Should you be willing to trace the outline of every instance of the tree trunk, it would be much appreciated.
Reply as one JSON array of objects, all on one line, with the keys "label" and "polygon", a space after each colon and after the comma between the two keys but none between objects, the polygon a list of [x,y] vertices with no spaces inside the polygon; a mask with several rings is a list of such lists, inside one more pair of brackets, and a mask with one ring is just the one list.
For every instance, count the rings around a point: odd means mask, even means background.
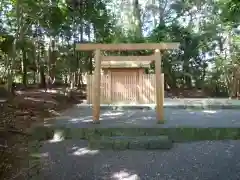
[{"label": "tree trunk", "polygon": [[81,88],[83,84],[82,76],[81,69],[79,67],[78,74],[78,88]]},{"label": "tree trunk", "polygon": [[55,49],[56,49],[55,45],[55,41],[51,36],[50,38],[50,43],[48,51],[48,86],[51,87],[52,87],[52,86],[55,82],[55,74],[56,58],[56,54]]},{"label": "tree trunk", "polygon": [[40,88],[46,88],[46,80],[44,70],[44,66],[40,66],[40,70],[39,68],[40,72],[39,70],[40,78]]},{"label": "tree trunk", "polygon": [[27,59],[26,52],[23,48],[22,52],[23,56],[22,57],[22,82],[25,88],[26,88],[28,83],[27,80],[28,82],[27,77]]},{"label": "tree trunk", "polygon": [[35,70],[33,73],[33,83],[35,86],[36,82],[36,74],[37,74]]},{"label": "tree trunk", "polygon": [[142,39],[142,25],[141,16],[141,12],[139,2],[139,0],[134,0],[133,9],[133,14],[134,32],[136,33],[136,37],[140,39],[141,37]]},{"label": "tree trunk", "polygon": [[10,94],[14,93],[13,88],[13,79],[12,75],[13,77],[12,72],[12,67],[10,58],[9,57],[7,58],[8,60],[7,75],[7,84],[6,88],[9,94]]}]

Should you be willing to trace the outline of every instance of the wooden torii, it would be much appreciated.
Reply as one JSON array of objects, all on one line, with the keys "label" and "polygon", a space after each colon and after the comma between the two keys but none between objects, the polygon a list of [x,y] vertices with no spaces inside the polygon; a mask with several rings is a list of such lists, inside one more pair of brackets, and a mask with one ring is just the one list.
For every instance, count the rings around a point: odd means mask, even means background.
[{"label": "wooden torii", "polygon": [[[135,44],[76,44],[76,50],[85,51],[95,51],[95,58],[94,56],[95,64],[94,80],[93,111],[93,123],[100,123],[99,119],[100,117],[100,96],[101,74],[101,61],[110,61],[114,58],[115,61],[151,61],[155,60],[155,69],[156,91],[156,110],[158,123],[164,123],[164,106],[163,108],[164,100],[164,83],[161,74],[162,72],[161,67],[161,63],[162,59],[161,50],[179,49],[179,43],[139,43]],[[142,50],[155,50],[154,55],[146,56],[117,56],[103,56],[101,54],[101,50],[110,51],[117,50],[121,51]]]}]

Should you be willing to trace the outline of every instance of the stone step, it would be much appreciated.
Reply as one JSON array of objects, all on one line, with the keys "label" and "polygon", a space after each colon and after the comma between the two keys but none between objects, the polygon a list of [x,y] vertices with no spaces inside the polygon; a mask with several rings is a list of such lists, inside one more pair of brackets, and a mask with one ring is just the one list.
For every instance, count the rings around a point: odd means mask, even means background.
[{"label": "stone step", "polygon": [[172,148],[173,144],[172,140],[167,136],[139,136],[135,137],[121,136],[114,136],[112,137],[90,138],[88,142],[88,145],[90,149],[105,149],[124,150],[131,149],[135,150],[140,149],[168,149]]},{"label": "stone step", "polygon": [[39,126],[34,128],[29,132],[34,140],[48,140],[53,139],[54,135],[58,134],[64,139],[86,139],[102,137],[127,136],[133,137],[144,136],[157,136],[166,135],[170,137],[174,142],[185,142],[189,141],[208,140],[240,139],[240,128],[190,128],[186,127],[166,128],[77,128],[55,127],[47,127]]}]

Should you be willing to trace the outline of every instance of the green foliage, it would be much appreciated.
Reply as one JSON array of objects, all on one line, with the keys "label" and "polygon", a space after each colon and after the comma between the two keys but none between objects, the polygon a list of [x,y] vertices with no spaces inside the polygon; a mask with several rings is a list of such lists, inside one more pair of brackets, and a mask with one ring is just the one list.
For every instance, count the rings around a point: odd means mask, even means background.
[{"label": "green foliage", "polygon": [[12,50],[12,45],[14,38],[13,36],[5,34],[6,35],[1,35],[0,45],[0,49],[2,52],[7,54],[11,52]]},{"label": "green foliage", "polygon": [[220,4],[222,8],[222,17],[225,22],[229,22],[235,24],[235,25],[239,25],[240,23],[240,1],[236,0],[221,0],[220,3]]},{"label": "green foliage", "polygon": [[[1,13],[1,20],[0,31],[1,35],[0,44],[0,62],[6,65],[10,64],[16,48],[16,59],[15,57],[13,70],[21,74],[27,74],[26,77],[31,78],[28,74],[32,74],[43,70],[46,77],[50,74],[59,78],[68,76],[69,78],[73,74],[91,73],[94,67],[93,56],[92,52],[77,52],[74,45],[79,42],[122,43],[165,42],[180,42],[181,45],[179,50],[169,51],[164,52],[163,57],[163,69],[167,83],[171,88],[186,87],[206,88],[216,89],[216,85],[225,90],[228,86],[226,80],[232,73],[226,70],[225,66],[231,66],[231,64],[240,65],[239,54],[239,34],[237,29],[233,25],[239,23],[239,2],[234,0],[220,1],[206,1],[192,0],[182,1],[176,0],[169,2],[161,2],[160,5],[147,3],[146,7],[140,6],[136,3],[123,6],[125,2],[98,0],[78,1],[70,0],[66,1],[28,0],[9,0],[0,3]],[[103,52],[107,54],[138,55],[149,55],[154,52],[142,50],[144,51],[124,52]],[[153,29],[146,24],[153,19],[160,23],[155,25]],[[129,25],[121,23],[123,13],[127,18]],[[143,35],[146,27],[149,32],[148,35],[140,36],[139,29],[142,29]],[[125,10],[127,6],[132,6],[133,11],[130,13]],[[154,64],[153,64],[148,72],[154,72]],[[13,43],[16,38],[18,40],[14,49]],[[136,9],[140,9],[140,15],[136,13]],[[231,50],[231,54],[227,55],[229,47]],[[21,1],[21,6],[17,5]],[[136,23],[139,19],[141,22]]]}]

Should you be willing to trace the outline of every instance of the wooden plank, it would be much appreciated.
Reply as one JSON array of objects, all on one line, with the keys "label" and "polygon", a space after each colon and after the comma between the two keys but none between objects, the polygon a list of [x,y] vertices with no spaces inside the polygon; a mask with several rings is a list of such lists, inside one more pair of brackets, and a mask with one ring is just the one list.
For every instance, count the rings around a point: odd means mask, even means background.
[{"label": "wooden plank", "polygon": [[161,72],[161,53],[159,49],[158,48],[155,52],[155,70],[156,76],[155,74],[156,86],[156,107],[157,119],[158,123],[164,123],[164,111],[163,104],[164,100],[163,83]]},{"label": "wooden plank", "polygon": [[131,61],[103,61],[101,65],[102,68],[130,68],[143,67],[145,68],[150,67],[150,62],[148,61],[141,62]]},{"label": "wooden plank", "polygon": [[153,61],[155,57],[152,55],[148,56],[104,56],[102,57],[102,61],[136,61],[141,62],[141,61],[145,62],[149,62]]},{"label": "wooden plank", "polygon": [[180,44],[178,43],[145,43],[127,44],[99,44],[89,43],[86,43],[82,44],[76,44],[76,50],[87,51],[99,49],[100,50],[122,50],[120,51],[127,50],[146,50],[163,49],[178,49]]},{"label": "wooden plank", "polygon": [[108,103],[111,104],[112,102],[112,73],[109,69],[108,74],[109,77],[108,82]]},{"label": "wooden plank", "polygon": [[95,52],[95,67],[94,76],[94,80],[93,103],[93,122],[96,123],[100,123],[99,119],[100,117],[100,98],[101,92],[100,88],[101,84],[101,52],[98,48]]}]

